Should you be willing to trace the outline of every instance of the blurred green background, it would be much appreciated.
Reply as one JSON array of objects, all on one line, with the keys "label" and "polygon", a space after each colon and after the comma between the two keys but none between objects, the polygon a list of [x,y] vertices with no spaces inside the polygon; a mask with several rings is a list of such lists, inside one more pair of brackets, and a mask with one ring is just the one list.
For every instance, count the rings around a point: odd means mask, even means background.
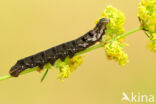
[{"label": "blurred green background", "polygon": [[[139,31],[129,36],[126,41],[130,45],[125,49],[129,56],[130,63],[123,67],[112,61],[107,60],[103,49],[98,49],[91,52],[87,53],[83,63],[77,70],[72,73],[70,78],[62,82],[56,79],[57,77],[58,70],[50,70],[46,78],[43,83],[39,83],[43,73],[34,72],[15,78],[0,82],[0,104],[63,104],[122,104],[121,100],[123,91],[128,93],[135,92],[140,92],[144,94],[151,94],[156,95],[156,86],[155,82],[156,78],[156,54],[149,51],[145,47],[148,40],[143,32]],[[0,64],[1,68],[0,75],[8,74],[11,66],[19,59],[49,48],[56,45],[76,38],[82,35],[94,27],[95,22],[101,14],[105,7],[110,4],[124,12],[126,17],[126,22],[125,27],[127,31],[140,26],[137,17],[137,5],[141,0],[43,0],[1,0],[0,3],[0,58],[1,56]]]}]

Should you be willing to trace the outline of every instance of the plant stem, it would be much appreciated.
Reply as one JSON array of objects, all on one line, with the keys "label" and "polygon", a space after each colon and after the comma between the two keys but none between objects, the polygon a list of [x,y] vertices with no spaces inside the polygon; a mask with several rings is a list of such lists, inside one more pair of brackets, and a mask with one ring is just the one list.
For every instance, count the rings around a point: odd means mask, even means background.
[{"label": "plant stem", "polygon": [[0,81],[5,80],[6,80],[12,77],[11,75],[4,75],[6,76],[1,76],[0,79]]},{"label": "plant stem", "polygon": [[50,69],[46,69],[46,70],[42,78],[41,77],[41,81],[42,83],[45,78],[49,70]]},{"label": "plant stem", "polygon": [[141,29],[143,28],[140,27],[136,28],[123,34],[122,34],[119,36],[115,38],[117,40],[121,38],[123,38],[127,36],[140,30],[143,30]]},{"label": "plant stem", "polygon": [[[35,68],[31,68],[24,71],[20,73],[20,75],[24,75],[24,74],[28,73],[39,70],[39,68],[37,67],[33,67]],[[9,75],[2,76],[0,77],[0,81],[5,80],[13,77],[9,74]]]},{"label": "plant stem", "polygon": [[[96,49],[104,46],[105,42],[104,41],[96,45],[86,49],[86,50],[76,53],[75,56],[79,55],[92,51]],[[121,36],[116,37],[115,40],[117,40],[121,38],[123,38],[127,36],[140,30],[142,30],[142,28],[138,27],[140,28],[136,28],[132,30],[120,35]],[[19,75],[21,75],[31,72],[39,70],[39,68],[37,67],[33,67],[35,68],[31,68],[24,71]],[[1,76],[0,79],[0,81],[5,80],[13,77],[10,75],[4,75],[6,76]],[[111,39],[110,42],[114,40],[115,39]]]}]

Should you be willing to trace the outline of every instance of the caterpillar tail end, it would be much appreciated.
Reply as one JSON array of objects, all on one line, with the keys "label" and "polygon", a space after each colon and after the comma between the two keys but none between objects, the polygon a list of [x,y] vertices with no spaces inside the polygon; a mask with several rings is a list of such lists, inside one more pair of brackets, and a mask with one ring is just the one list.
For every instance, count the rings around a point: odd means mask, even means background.
[{"label": "caterpillar tail end", "polygon": [[15,66],[12,66],[9,72],[10,75],[14,77],[18,77],[21,71],[20,68],[21,67],[17,65],[13,65]]}]

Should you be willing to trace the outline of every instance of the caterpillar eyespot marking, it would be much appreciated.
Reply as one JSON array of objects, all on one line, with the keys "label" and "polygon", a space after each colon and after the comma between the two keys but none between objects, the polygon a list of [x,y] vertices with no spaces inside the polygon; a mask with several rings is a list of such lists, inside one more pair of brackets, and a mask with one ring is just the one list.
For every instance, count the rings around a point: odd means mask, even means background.
[{"label": "caterpillar eyespot marking", "polygon": [[49,63],[53,65],[57,59],[61,59],[63,62],[68,55],[71,58],[78,52],[82,51],[89,47],[93,45],[97,42],[101,40],[103,35],[105,34],[106,26],[109,22],[109,19],[105,18],[101,18],[103,19],[100,19],[96,26],[91,30],[87,32],[87,33],[80,37],[76,39],[59,45],[38,53],[27,57],[22,59],[18,60],[14,66],[12,66],[9,72],[11,76],[16,77],[23,71],[29,68],[32,68],[37,66],[41,69],[43,69],[44,65],[48,63]]}]

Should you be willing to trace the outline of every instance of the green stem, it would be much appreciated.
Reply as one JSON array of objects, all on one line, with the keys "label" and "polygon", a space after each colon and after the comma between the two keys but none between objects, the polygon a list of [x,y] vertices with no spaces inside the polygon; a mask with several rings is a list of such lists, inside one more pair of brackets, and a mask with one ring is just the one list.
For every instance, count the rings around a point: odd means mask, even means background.
[{"label": "green stem", "polygon": [[0,81],[5,80],[6,80],[12,77],[11,75],[4,75],[6,76],[1,76],[0,79]]},{"label": "green stem", "polygon": [[[36,71],[40,68],[37,67],[33,67],[35,68],[31,68],[24,71],[19,74],[21,75],[25,75],[23,74],[29,73],[35,71]],[[0,77],[0,81],[5,80],[13,77],[10,75],[4,75],[6,76],[2,76]]]},{"label": "green stem", "polygon": [[[92,51],[96,49],[104,46],[105,42],[102,42],[96,45],[86,49],[86,50],[76,53],[75,56],[79,55]],[[127,36],[140,30],[141,30],[140,26],[139,28],[136,28],[123,34],[122,34],[119,36],[115,38],[117,40],[121,38],[123,38]],[[37,67],[33,67],[35,68],[28,69],[24,71],[19,75],[21,75],[31,72],[39,70],[39,68]],[[13,77],[10,75],[4,75],[6,76],[1,76],[0,79],[0,81],[5,80]],[[111,39],[110,42],[114,40],[115,39]]]},{"label": "green stem", "polygon": [[117,40],[121,38],[123,38],[127,36],[140,30],[143,30],[141,29],[143,28],[140,27],[136,28],[123,34],[122,34],[119,36],[115,38]]},{"label": "green stem", "polygon": [[46,69],[46,70],[42,78],[41,77],[41,81],[42,83],[45,78],[49,70],[50,69]]}]

